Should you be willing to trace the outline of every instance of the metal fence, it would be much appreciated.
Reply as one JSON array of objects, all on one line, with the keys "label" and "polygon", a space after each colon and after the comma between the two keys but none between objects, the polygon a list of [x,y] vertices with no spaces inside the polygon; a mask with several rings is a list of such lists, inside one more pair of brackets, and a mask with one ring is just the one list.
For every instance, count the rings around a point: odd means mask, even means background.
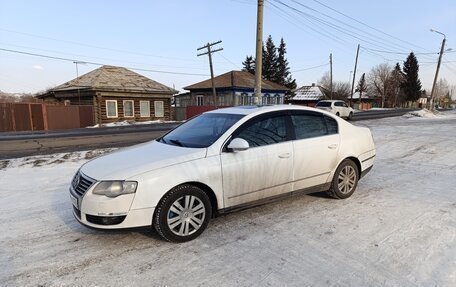
[{"label": "metal fence", "polygon": [[0,103],[0,132],[30,131],[80,128],[88,126],[94,125],[94,114],[92,106],[67,106],[49,105],[38,103]]}]

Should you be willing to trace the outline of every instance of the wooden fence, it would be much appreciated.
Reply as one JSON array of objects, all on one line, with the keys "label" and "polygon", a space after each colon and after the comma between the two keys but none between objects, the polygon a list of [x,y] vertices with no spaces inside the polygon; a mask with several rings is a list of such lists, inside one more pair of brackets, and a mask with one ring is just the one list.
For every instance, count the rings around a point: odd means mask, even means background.
[{"label": "wooden fence", "polygon": [[82,128],[88,126],[94,125],[94,114],[92,106],[68,106],[48,105],[40,103],[0,103],[0,132],[5,132],[51,130],[65,129]]}]

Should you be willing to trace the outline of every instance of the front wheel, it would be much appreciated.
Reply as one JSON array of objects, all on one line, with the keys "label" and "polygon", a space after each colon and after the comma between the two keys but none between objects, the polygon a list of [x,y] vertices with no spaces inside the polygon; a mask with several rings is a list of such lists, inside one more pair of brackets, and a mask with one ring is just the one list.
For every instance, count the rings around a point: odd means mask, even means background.
[{"label": "front wheel", "polygon": [[190,185],[181,185],[168,192],[161,200],[156,209],[153,220],[154,226],[158,233],[166,240],[173,242],[184,242],[192,240],[200,235],[204,231],[207,226],[212,214],[212,209],[209,197],[204,191],[197,187]]},{"label": "front wheel", "polygon": [[338,168],[337,168],[332,181],[330,189],[328,190],[328,194],[332,197],[339,199],[344,199],[350,197],[356,189],[359,177],[358,169],[356,165],[352,160],[347,159],[342,161]]}]

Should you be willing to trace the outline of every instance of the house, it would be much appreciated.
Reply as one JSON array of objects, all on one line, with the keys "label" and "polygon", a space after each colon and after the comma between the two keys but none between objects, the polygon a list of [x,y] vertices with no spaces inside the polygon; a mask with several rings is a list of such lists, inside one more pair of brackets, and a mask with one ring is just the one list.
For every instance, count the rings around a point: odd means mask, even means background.
[{"label": "house", "polygon": [[[211,79],[206,80],[183,88],[189,92],[175,96],[177,107],[200,106],[227,106],[250,105],[254,104],[254,97],[255,76],[249,72],[243,71],[231,71],[213,78],[216,92],[216,98],[214,102]],[[267,80],[262,80],[262,104],[284,104],[285,93],[290,90],[286,87]]]},{"label": "house", "polygon": [[359,92],[355,92],[352,96],[347,99],[347,100],[352,102],[352,107],[356,109],[363,110],[367,110],[372,108],[379,101],[373,97],[371,97],[365,92],[360,95],[360,93]]},{"label": "house", "polygon": [[314,107],[318,101],[328,99],[326,96],[322,87],[313,83],[309,86],[303,86],[295,90],[294,91],[294,96],[286,101],[288,103]]},{"label": "house", "polygon": [[171,100],[173,96],[178,91],[122,67],[110,66],[103,66],[99,68],[70,81],[51,89],[44,94],[37,96],[47,102],[55,102],[67,105],[88,105],[93,106],[93,110],[95,122],[99,124],[128,120],[135,121],[145,121],[158,119],[171,120]]}]

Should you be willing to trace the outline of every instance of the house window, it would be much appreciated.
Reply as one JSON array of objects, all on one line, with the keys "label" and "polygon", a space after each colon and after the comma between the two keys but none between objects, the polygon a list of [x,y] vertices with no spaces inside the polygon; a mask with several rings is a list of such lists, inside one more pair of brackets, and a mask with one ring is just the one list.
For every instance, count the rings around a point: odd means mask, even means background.
[{"label": "house window", "polygon": [[116,118],[118,117],[117,106],[117,101],[115,100],[106,100],[106,112],[107,118]]},{"label": "house window", "polygon": [[154,107],[155,113],[155,117],[164,117],[164,102],[162,101],[154,101]]},{"label": "house window", "polygon": [[134,101],[132,100],[125,100],[123,101],[124,117],[134,117]]},{"label": "house window", "polygon": [[225,106],[225,95],[219,95],[219,106]]},{"label": "house window", "polygon": [[196,105],[199,106],[203,106],[204,104],[204,97],[202,95],[198,95],[197,97],[196,95]]},{"label": "house window", "polygon": [[140,101],[140,117],[150,117],[150,102],[148,101]]}]

